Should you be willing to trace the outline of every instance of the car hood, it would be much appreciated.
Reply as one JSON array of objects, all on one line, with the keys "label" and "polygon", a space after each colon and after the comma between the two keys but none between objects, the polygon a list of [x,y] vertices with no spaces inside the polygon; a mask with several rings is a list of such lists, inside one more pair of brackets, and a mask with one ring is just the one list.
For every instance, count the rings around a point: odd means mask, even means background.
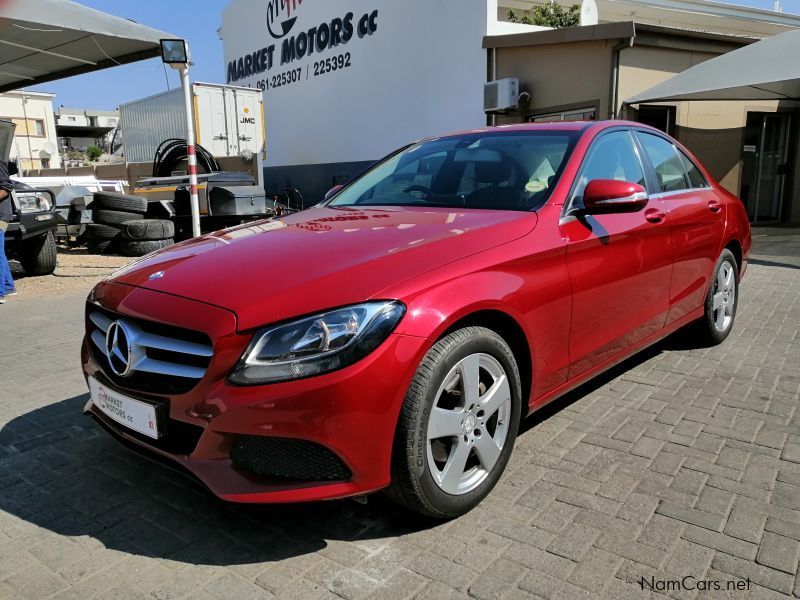
[{"label": "car hood", "polygon": [[239,226],[182,243],[140,260],[112,275],[111,281],[184,297],[228,309],[237,315],[239,331],[246,330],[324,309],[365,301],[392,285],[448,263],[522,237],[534,228],[537,220],[535,213],[484,210],[429,208],[378,208],[364,209],[318,207],[287,217]]}]

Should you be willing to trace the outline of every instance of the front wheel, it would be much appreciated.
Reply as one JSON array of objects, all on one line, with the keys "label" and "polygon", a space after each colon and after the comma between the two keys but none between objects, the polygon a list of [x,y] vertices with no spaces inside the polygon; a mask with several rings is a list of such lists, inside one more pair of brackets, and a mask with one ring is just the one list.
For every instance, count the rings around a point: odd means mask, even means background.
[{"label": "front wheel", "polygon": [[395,437],[392,468],[392,482],[388,492],[390,498],[423,515],[438,518],[454,518],[469,511],[488,495],[504,471],[514,445],[521,415],[521,387],[519,370],[513,353],[506,342],[494,331],[480,327],[466,327],[448,335],[434,345],[422,361],[407,392]]},{"label": "front wheel", "polygon": [[52,230],[46,234],[36,238],[24,241],[21,250],[20,261],[26,273],[30,276],[39,276],[50,275],[55,271],[57,264],[57,249],[54,236]]},{"label": "front wheel", "polygon": [[696,332],[703,342],[709,345],[716,345],[721,343],[727,338],[731,331],[735,320],[738,303],[739,272],[736,259],[730,251],[725,249],[720,256],[714,270],[705,303],[705,311],[702,318],[696,325]]}]

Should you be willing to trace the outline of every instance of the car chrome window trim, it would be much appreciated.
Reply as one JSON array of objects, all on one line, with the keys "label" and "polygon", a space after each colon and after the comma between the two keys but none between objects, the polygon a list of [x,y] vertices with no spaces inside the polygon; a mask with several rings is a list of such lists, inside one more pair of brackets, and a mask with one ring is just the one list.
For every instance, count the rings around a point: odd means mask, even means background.
[{"label": "car chrome window trim", "polygon": [[[708,179],[695,161],[678,145],[677,140],[673,140],[661,132],[636,128],[631,130],[638,145],[643,144],[639,138],[640,134],[646,134],[661,138],[669,143],[676,152],[684,170],[684,179],[688,187],[682,190],[676,190],[656,193],[651,195],[651,197],[663,197],[691,191],[708,191],[714,189],[709,182]],[[693,165],[700,175],[705,183],[703,187],[696,187],[692,185],[684,159],[684,157]],[[650,168],[654,174],[655,170],[647,156],[646,156]]]},{"label": "car chrome window trim", "polygon": [[662,192],[650,195],[650,198],[657,199],[667,199],[673,196],[689,193],[705,191],[713,191],[713,188],[710,186],[699,188],[693,188],[687,189]]}]

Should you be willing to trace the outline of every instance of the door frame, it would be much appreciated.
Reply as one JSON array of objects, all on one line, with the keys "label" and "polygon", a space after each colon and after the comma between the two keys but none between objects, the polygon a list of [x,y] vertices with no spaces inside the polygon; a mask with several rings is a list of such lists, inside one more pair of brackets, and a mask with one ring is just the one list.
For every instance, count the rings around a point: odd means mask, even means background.
[{"label": "door frame", "polygon": [[781,161],[784,165],[788,163],[790,149],[792,121],[792,112],[778,111],[773,112],[757,111],[746,111],[746,115],[752,113],[761,114],[761,123],[758,149],[759,153],[755,176],[755,187],[752,224],[779,223],[782,217],[785,191],[786,187],[786,173],[781,174],[779,197],[776,218],[765,219],[759,220],[759,210],[762,174],[767,118],[772,117],[778,117],[784,119],[786,123],[783,155]]}]

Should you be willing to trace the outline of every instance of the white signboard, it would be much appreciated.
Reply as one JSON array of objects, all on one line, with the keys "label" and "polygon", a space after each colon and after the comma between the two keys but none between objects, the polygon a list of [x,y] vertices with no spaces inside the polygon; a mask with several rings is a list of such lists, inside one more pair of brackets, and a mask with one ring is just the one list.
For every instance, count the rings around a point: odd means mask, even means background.
[{"label": "white signboard", "polygon": [[233,0],[223,13],[222,35],[228,84],[263,88],[265,96],[267,167],[374,160],[407,143],[426,136],[485,125],[481,87],[486,80],[487,62],[481,39],[496,24],[497,2],[482,0]]}]

